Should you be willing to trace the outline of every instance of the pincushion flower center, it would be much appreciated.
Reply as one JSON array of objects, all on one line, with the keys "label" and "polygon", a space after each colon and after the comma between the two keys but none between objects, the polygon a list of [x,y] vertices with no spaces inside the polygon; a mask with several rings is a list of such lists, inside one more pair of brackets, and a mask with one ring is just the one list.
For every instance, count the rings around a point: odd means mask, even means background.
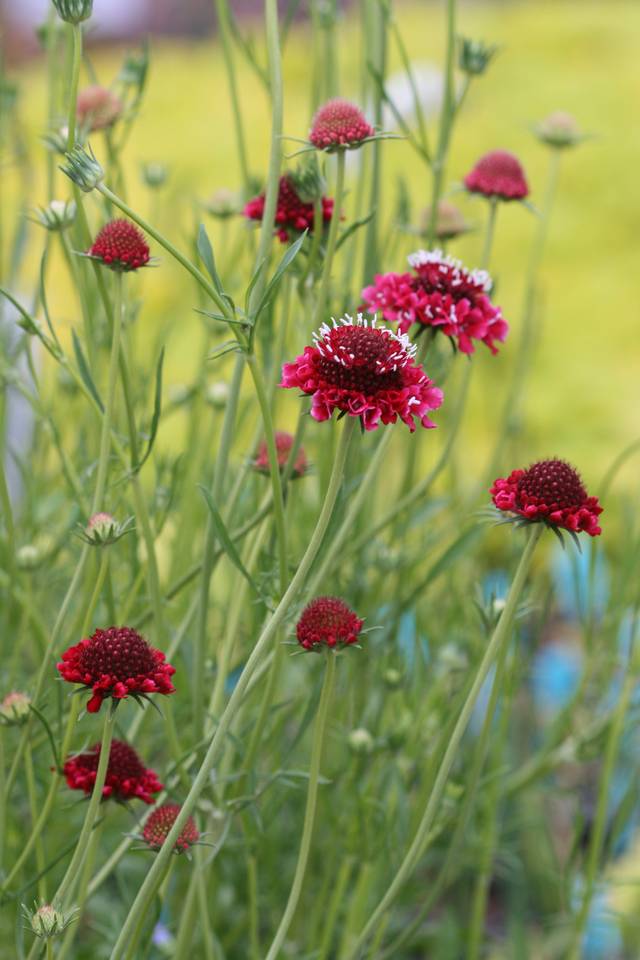
[{"label": "pincushion flower center", "polygon": [[156,666],[151,650],[143,638],[133,635],[126,639],[108,636],[95,637],[90,644],[82,649],[80,656],[80,668],[93,676],[107,674],[119,681],[124,681],[133,676],[153,673]]},{"label": "pincushion flower center", "polygon": [[317,361],[319,371],[325,382],[340,389],[359,391],[369,395],[384,390],[402,388],[402,375],[398,367],[403,366],[407,359],[401,345],[395,339],[382,335],[380,330],[359,326],[343,326],[332,330],[324,339],[317,341],[318,349],[322,355]]},{"label": "pincushion flower center", "polygon": [[566,465],[556,462],[551,464],[543,463],[537,464],[527,470],[518,483],[518,495],[524,494],[530,497],[534,497],[547,504],[557,504],[559,509],[565,509],[579,507],[585,502],[587,494],[577,474],[571,468]]}]

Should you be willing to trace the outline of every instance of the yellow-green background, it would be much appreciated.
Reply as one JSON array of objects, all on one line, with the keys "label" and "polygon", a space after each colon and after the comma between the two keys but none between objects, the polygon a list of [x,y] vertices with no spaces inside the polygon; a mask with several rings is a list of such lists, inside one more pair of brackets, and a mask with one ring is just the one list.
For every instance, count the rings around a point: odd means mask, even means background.
[{"label": "yellow-green background", "polygon": [[[518,154],[527,170],[534,202],[541,202],[548,153],[531,135],[531,125],[554,109],[570,111],[594,138],[564,155],[560,186],[544,269],[544,326],[537,350],[527,406],[532,455],[559,454],[577,462],[589,480],[599,477],[609,460],[640,433],[637,414],[640,391],[638,205],[640,66],[640,4],[632,1],[529,2],[460,4],[459,32],[498,44],[501,49],[487,75],[472,85],[454,140],[447,185],[452,186],[484,151],[501,146]],[[127,152],[133,205],[156,216],[176,241],[184,243],[193,220],[193,201],[221,188],[240,185],[223,62],[218,46],[210,40],[197,43],[154,41],[148,91]],[[148,271],[136,291],[145,295],[141,329],[150,331],[172,321],[167,382],[185,381],[193,368],[200,342],[193,312],[193,291],[165,256],[158,271]],[[536,217],[517,204],[501,209],[493,264],[499,287],[498,299],[514,329],[518,329],[524,270]],[[495,360],[482,348],[478,353],[469,435],[474,450],[488,444],[494,427],[492,417],[506,384],[514,337]],[[309,44],[306,26],[294,29],[285,50],[285,131],[304,137],[309,125]],[[398,4],[395,10],[411,57],[440,64],[444,44],[442,4]],[[243,62],[239,63],[239,82],[252,172],[260,176],[266,169],[270,114],[263,89]],[[430,184],[408,143],[391,141],[385,148],[386,202],[393,203],[395,174],[402,172],[411,184],[414,209],[426,204]],[[36,162],[45,111],[44,70],[36,61],[21,71],[24,114]],[[355,18],[348,14],[340,25],[340,90],[347,97],[357,97],[361,43]],[[161,160],[171,167],[170,185],[158,208],[138,179],[138,164],[144,160]],[[92,53],[102,83],[110,83],[118,69],[122,51]],[[465,238],[454,250],[473,266],[479,255],[480,233]],[[62,317],[75,322],[73,299],[61,287],[56,304]],[[309,337],[309,319],[297,312],[295,346],[301,346]],[[484,213],[482,202],[460,198],[468,217],[479,223]],[[288,396],[283,416],[293,418],[298,401]],[[260,50],[262,26],[258,20],[251,28]],[[400,260],[380,263],[380,270],[403,268]],[[35,181],[32,202],[46,199]],[[399,67],[396,51],[391,50],[390,73]],[[161,441],[181,444],[168,430]]]}]

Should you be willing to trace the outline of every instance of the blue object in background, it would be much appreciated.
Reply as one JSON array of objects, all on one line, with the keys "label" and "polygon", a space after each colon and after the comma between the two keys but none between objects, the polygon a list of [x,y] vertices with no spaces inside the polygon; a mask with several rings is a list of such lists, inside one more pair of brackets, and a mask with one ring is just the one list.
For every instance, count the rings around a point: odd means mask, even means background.
[{"label": "blue object in background", "polygon": [[582,656],[579,650],[567,643],[551,642],[540,647],[535,656],[532,666],[530,679],[533,697],[537,710],[546,719],[556,714],[570,699],[576,690],[582,670]]},{"label": "blue object in background", "polygon": [[556,543],[552,554],[551,569],[557,601],[560,611],[566,618],[576,620],[584,619],[589,610],[591,600],[596,617],[601,619],[609,597],[609,571],[602,549],[598,549],[593,580],[593,597],[589,598],[589,570],[592,552],[597,546],[590,537],[582,537],[581,542],[582,553],[578,551],[571,542],[567,542],[566,550]]}]

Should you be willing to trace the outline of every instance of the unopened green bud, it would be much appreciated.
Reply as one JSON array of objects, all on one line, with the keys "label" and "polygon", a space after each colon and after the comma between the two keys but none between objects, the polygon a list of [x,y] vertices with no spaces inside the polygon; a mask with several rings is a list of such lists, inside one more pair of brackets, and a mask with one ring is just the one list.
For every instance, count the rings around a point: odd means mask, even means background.
[{"label": "unopened green bud", "polygon": [[150,189],[160,189],[165,183],[168,176],[168,169],[166,165],[158,162],[150,162],[143,165],[141,169],[143,181]]},{"label": "unopened green bud", "polygon": [[373,751],[375,745],[374,740],[369,731],[364,728],[356,728],[349,733],[348,740],[349,749],[357,756],[369,756]]},{"label": "unopened green bud", "polygon": [[388,688],[392,690],[397,689],[402,684],[403,678],[402,674],[398,669],[390,668],[383,673],[383,681]]},{"label": "unopened green bud", "polygon": [[61,201],[53,200],[45,207],[37,208],[34,215],[31,219],[35,222],[41,224],[44,228],[53,232],[65,230],[73,224],[76,216],[76,205],[74,201]]},{"label": "unopened green bud", "polygon": [[66,163],[60,166],[61,171],[66,175],[81,189],[85,192],[90,192],[101,183],[104,178],[104,171],[91,150],[87,151],[81,145],[76,145],[71,151],[65,153]]},{"label": "unopened green bud", "polygon": [[68,23],[77,24],[89,18],[93,11],[93,0],[53,0],[54,5],[61,19]]},{"label": "unopened green bud", "polygon": [[459,69],[463,72],[471,76],[475,76],[483,74],[497,50],[496,45],[490,45],[464,37],[459,37],[458,62]]},{"label": "unopened green bud", "polygon": [[295,170],[289,174],[289,178],[301,200],[306,203],[314,203],[326,193],[327,185],[322,175],[316,154],[314,154],[300,162]]},{"label": "unopened green bud", "polygon": [[43,559],[42,551],[34,544],[28,544],[19,548],[16,552],[16,563],[19,569],[25,571],[30,571],[36,569],[41,563]]},{"label": "unopened green bud", "polygon": [[204,203],[204,207],[210,215],[220,220],[226,220],[240,213],[241,205],[239,196],[231,190],[225,188],[221,188],[213,194],[209,200]]},{"label": "unopened green bud", "polygon": [[25,917],[29,919],[33,933],[37,936],[43,939],[49,939],[63,932],[75,918],[74,912],[65,913],[56,909],[52,905],[46,904],[36,909],[32,912],[23,907]]},{"label": "unopened green bud", "polygon": [[575,119],[572,115],[562,111],[555,111],[539,123],[534,129],[536,136],[544,143],[552,148],[561,149],[575,146],[584,139],[585,135],[581,132]]}]

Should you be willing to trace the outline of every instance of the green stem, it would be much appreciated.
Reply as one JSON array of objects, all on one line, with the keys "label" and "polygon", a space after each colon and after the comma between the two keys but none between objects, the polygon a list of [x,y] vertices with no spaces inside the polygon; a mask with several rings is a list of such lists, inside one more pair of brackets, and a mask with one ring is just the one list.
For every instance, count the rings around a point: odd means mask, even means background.
[{"label": "green stem", "polygon": [[[27,785],[31,820],[31,828],[34,829],[38,819],[37,812],[37,796],[35,782],[33,760],[31,745],[27,744],[25,759]],[[39,834],[35,843],[36,853],[36,860],[37,872],[40,878],[38,882],[38,895],[42,903],[46,902],[46,880],[44,876],[45,863],[44,850],[41,837]]]},{"label": "green stem", "polygon": [[429,835],[440,806],[449,775],[457,754],[458,748],[467,727],[478,696],[491,666],[509,639],[517,607],[526,579],[534,550],[542,531],[542,524],[532,526],[509,592],[503,611],[482,659],[465,700],[441,762],[424,812],[411,845],[386,892],[370,917],[349,956],[350,960],[358,956],[361,949],[373,933],[394,901],[428,845]]},{"label": "green stem", "polygon": [[270,650],[273,639],[304,584],[309,570],[319,550],[331,518],[342,480],[347,453],[355,422],[354,418],[346,419],[322,509],[306,551],[286,592],[258,640],[237,683],[217,726],[203,761],[177,818],[144,881],[129,912],[111,955],[111,960],[122,960],[124,947],[140,916],[146,911],[150,893],[168,865],[175,841],[202,791],[209,782],[210,771],[223,750],[231,723],[237,713],[254,673]]},{"label": "green stem", "polygon": [[247,158],[247,154],[234,62],[228,3],[224,0],[215,0],[215,5],[218,21],[220,38],[227,77],[239,162],[245,193],[248,198],[251,184]]},{"label": "green stem", "polygon": [[322,935],[317,960],[327,960],[331,953],[335,927],[339,912],[344,903],[344,898],[353,870],[353,862],[351,858],[347,858],[343,862],[338,872],[335,884],[327,909],[322,922]]},{"label": "green stem", "polygon": [[329,707],[331,701],[335,679],[336,653],[328,649],[325,655],[326,669],[314,730],[304,822],[297,863],[290,893],[282,919],[265,960],[276,960],[290,926],[298,904],[307,867],[315,819],[321,759]]},{"label": "green stem", "polygon": [[282,481],[274,430],[269,401],[260,369],[253,353],[247,356],[247,364],[252,377],[264,426],[269,463],[271,484],[273,491],[273,506],[274,520],[278,549],[278,559],[280,586],[281,593],[285,591],[287,579],[287,543]]},{"label": "green stem", "polygon": [[108,766],[116,712],[118,701],[110,700],[104,723],[96,778],[83,825],[74,853],[64,876],[52,901],[64,906],[67,895],[84,863],[102,796]]},{"label": "green stem", "polygon": [[487,223],[480,265],[481,269],[485,270],[489,269],[490,260],[494,237],[498,206],[498,198],[492,197],[489,201],[489,206]]},{"label": "green stem", "polygon": [[637,672],[630,664],[627,669],[619,701],[609,731],[605,748],[602,772],[599,783],[595,819],[588,849],[582,903],[576,919],[571,948],[567,960],[581,960],[584,933],[588,919],[596,883],[606,832],[608,806],[611,794],[610,788],[615,769],[625,722],[633,694],[637,687]]},{"label": "green stem", "polygon": [[327,242],[327,247],[316,302],[312,326],[317,327],[325,318],[331,275],[332,265],[336,248],[340,221],[342,214],[344,187],[346,154],[344,150],[339,150],[336,157],[337,161],[337,169],[335,195],[333,212],[331,218]]},{"label": "green stem", "polygon": [[446,162],[456,108],[455,99],[454,69],[455,65],[456,23],[456,0],[446,0],[447,10],[447,41],[445,67],[443,100],[440,117],[440,125],[437,152],[432,165],[433,175],[428,234],[428,247],[433,246],[437,221],[438,205],[441,198],[444,179]]},{"label": "green stem", "polygon": [[80,24],[74,24],[72,27],[72,41],[73,47],[71,76],[69,92],[68,117],[67,151],[71,151],[75,144],[76,132],[77,100],[82,51],[82,28]]}]

